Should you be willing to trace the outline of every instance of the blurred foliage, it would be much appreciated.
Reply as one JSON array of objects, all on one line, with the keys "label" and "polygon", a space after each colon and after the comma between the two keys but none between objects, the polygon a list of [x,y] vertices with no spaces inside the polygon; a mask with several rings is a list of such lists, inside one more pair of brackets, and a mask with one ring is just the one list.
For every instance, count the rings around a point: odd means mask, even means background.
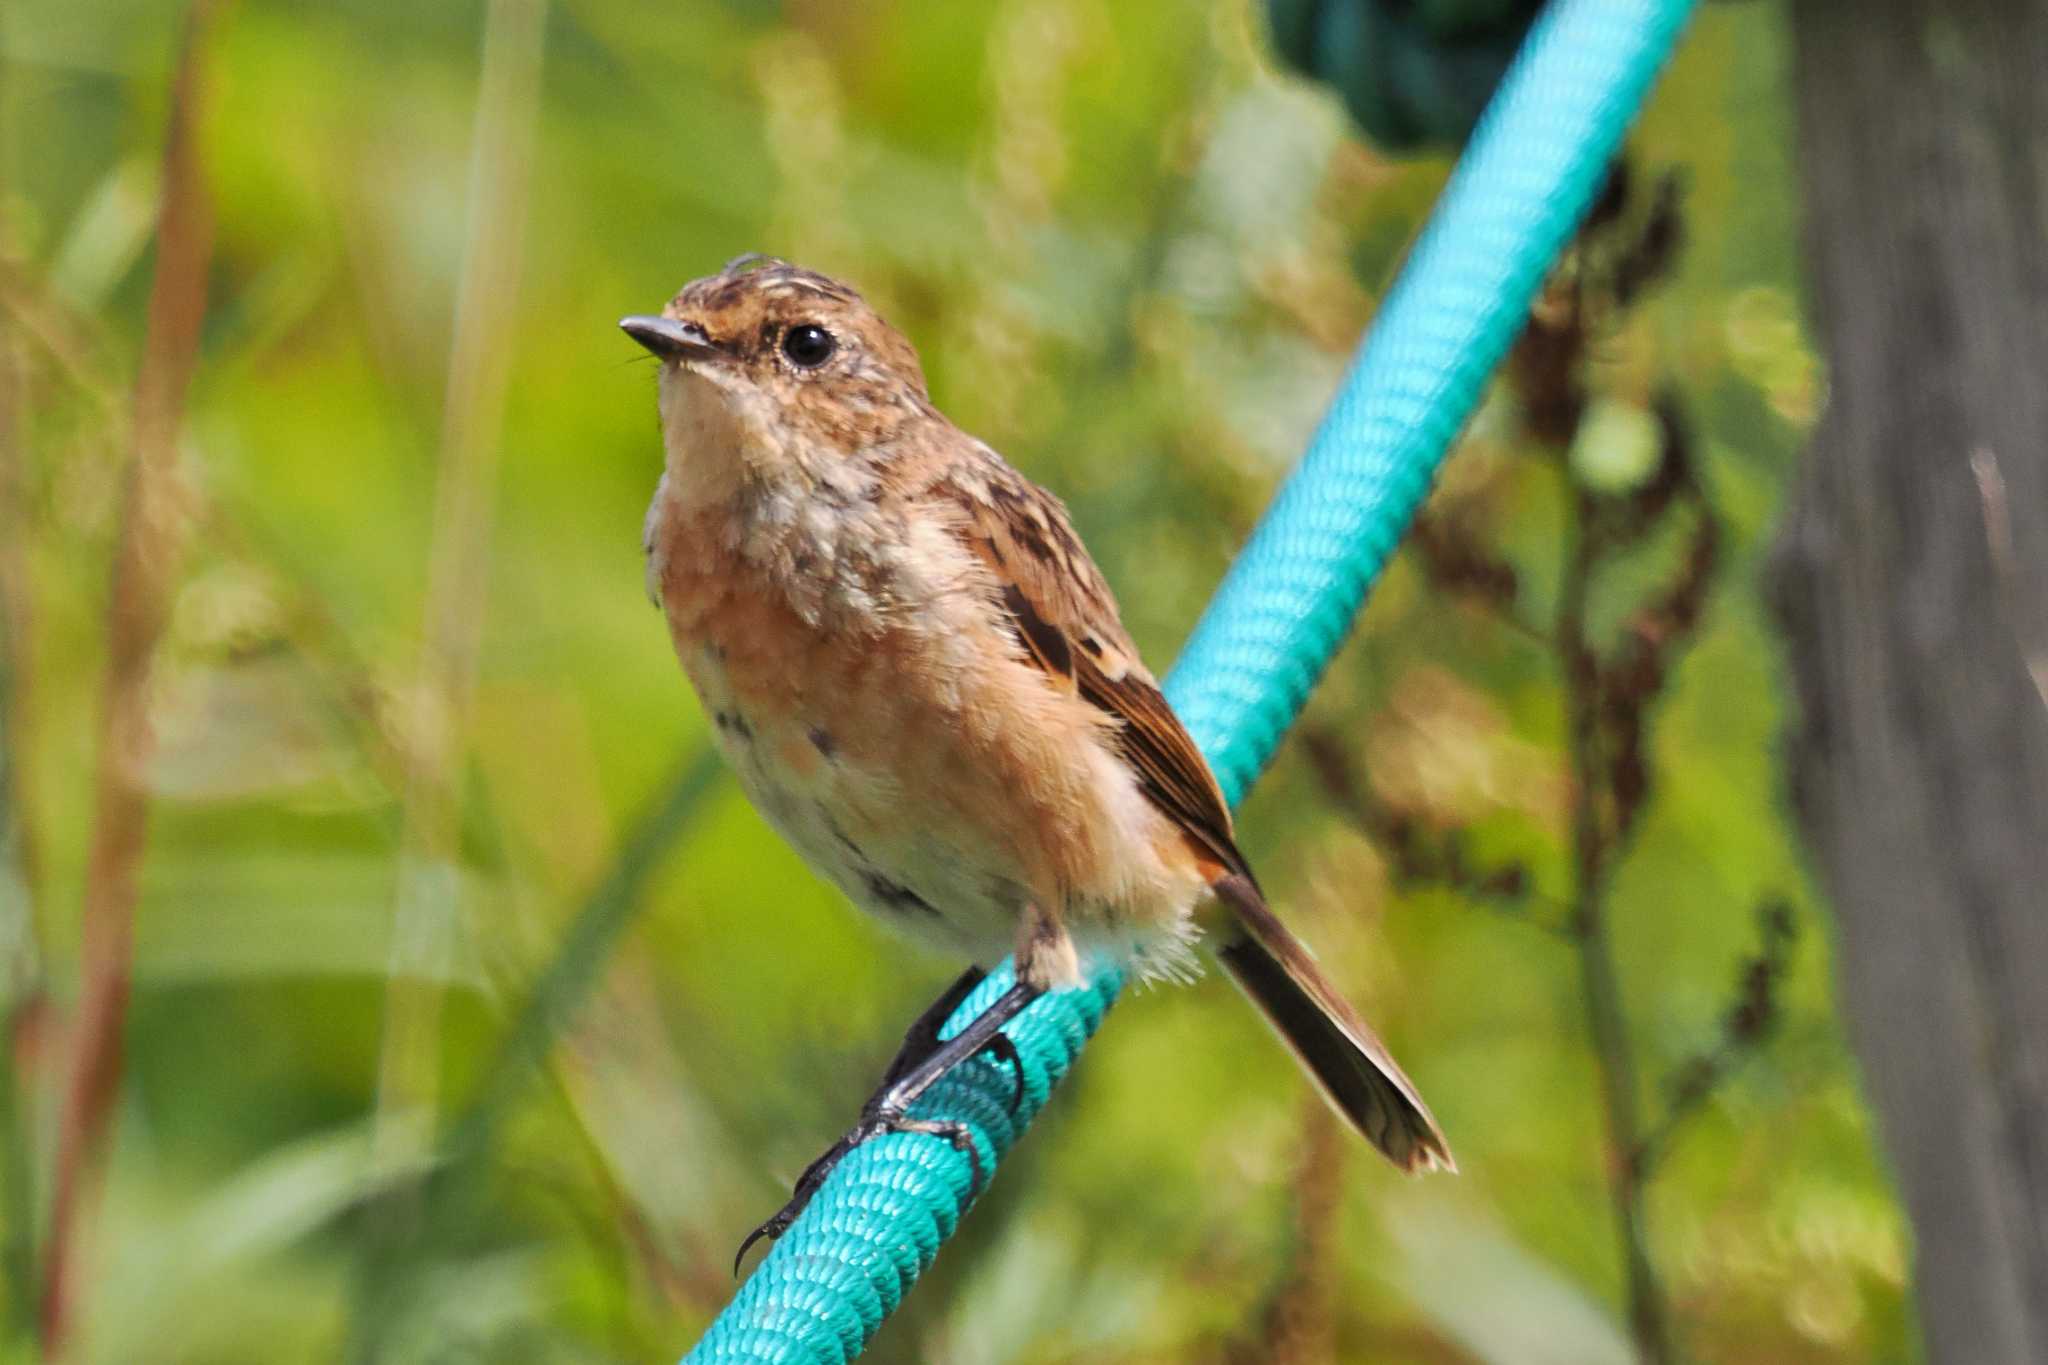
[{"label": "blurred foliage", "polygon": [[[665,1360],[681,1352],[730,1293],[729,1251],[854,1110],[909,1019],[959,968],[903,951],[812,879],[721,778],[700,802],[680,798],[705,732],[641,585],[639,524],[659,466],[650,370],[611,325],[744,249],[767,249],[855,279],[921,347],[940,404],[1067,498],[1155,663],[1164,664],[1313,421],[1444,176],[1441,161],[1392,165],[1352,138],[1333,99],[1274,73],[1258,4],[1013,0],[986,5],[244,2],[216,28],[201,145],[217,217],[206,323],[182,435],[178,508],[191,527],[151,685],[150,842],[141,874],[127,1065],[78,1292],[77,1360]],[[883,1361],[1628,1360],[1596,1074],[1573,957],[1537,918],[1399,871],[1292,744],[1242,813],[1243,838],[1275,898],[1388,1035],[1452,1136],[1464,1175],[1407,1184],[1333,1134],[1288,1061],[1219,980],[1131,996],[870,1358]],[[1785,700],[1755,588],[1759,551],[1824,384],[1798,322],[1781,35],[1769,8],[1704,13],[1633,145],[1640,166],[1683,169],[1688,238],[1670,284],[1589,339],[1592,416],[1560,462],[1511,388],[1478,417],[1432,504],[1510,568],[1530,620],[1556,613],[1575,477],[1613,492],[1641,480],[1667,389],[1689,410],[1695,472],[1724,532],[1711,595],[1646,731],[1657,783],[1608,890],[1613,943],[1640,1073],[1679,1078],[1722,1037],[1766,899],[1820,923],[1786,824],[1773,750]],[[0,297],[4,297],[0,712],[0,934],[18,1103],[5,1112],[8,1248],[36,1245],[77,966],[113,558],[181,5],[165,0],[18,0],[0,12]],[[1910,1360],[1904,1234],[1831,1005],[1825,932],[1783,967],[1775,1039],[1688,1104],[1648,1190],[1647,1232],[1687,1354],[1754,1362]],[[1457,834],[1477,863],[1521,863],[1536,899],[1567,885],[1571,797],[1561,679],[1545,640],[1441,587],[1410,552],[1396,564],[1307,716],[1413,830]],[[1655,544],[1591,594],[1588,633],[1608,641],[1675,547]],[[33,1287],[10,1275],[7,1359],[31,1359]],[[559,1026],[544,1072],[518,1063]]]}]

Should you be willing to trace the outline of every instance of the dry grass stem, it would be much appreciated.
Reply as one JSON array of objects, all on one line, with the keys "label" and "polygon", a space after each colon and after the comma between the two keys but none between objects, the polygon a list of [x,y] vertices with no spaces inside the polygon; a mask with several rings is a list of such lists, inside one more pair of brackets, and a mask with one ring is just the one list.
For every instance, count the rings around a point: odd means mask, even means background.
[{"label": "dry grass stem", "polygon": [[94,793],[95,819],[87,866],[81,929],[81,988],[58,1115],[56,1162],[48,1225],[40,1322],[45,1352],[59,1353],[76,1314],[80,1285],[79,1233],[118,1083],[132,964],[133,914],[147,831],[145,772],[153,747],[148,708],[152,660],[164,626],[188,530],[175,466],[186,395],[197,360],[211,255],[213,219],[199,149],[205,92],[205,60],[219,0],[195,0],[188,13],[165,141],[156,259],[134,399],[130,456],[109,595],[108,637]]}]

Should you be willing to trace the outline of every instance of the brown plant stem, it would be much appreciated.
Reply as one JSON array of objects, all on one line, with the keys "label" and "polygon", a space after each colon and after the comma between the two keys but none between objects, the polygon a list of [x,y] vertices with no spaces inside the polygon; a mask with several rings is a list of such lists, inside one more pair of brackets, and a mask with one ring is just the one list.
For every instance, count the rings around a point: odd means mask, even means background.
[{"label": "brown plant stem", "polygon": [[1600,806],[1607,770],[1600,740],[1600,668],[1587,634],[1586,610],[1593,568],[1599,552],[1590,497],[1575,492],[1557,622],[1557,648],[1563,665],[1570,757],[1574,784],[1572,845],[1574,914],[1572,922],[1588,1028],[1599,1073],[1607,1135],[1607,1181],[1625,1270],[1631,1335],[1643,1365],[1666,1365],[1672,1358],[1666,1297],[1649,1254],[1642,1173],[1635,1159],[1639,1146],[1640,1116],[1633,1057],[1605,906],[1613,831]]},{"label": "brown plant stem", "polygon": [[1321,1096],[1311,1095],[1304,1101],[1299,1160],[1293,1180],[1296,1240],[1286,1275],[1264,1314],[1260,1337],[1254,1349],[1234,1354],[1234,1358],[1274,1365],[1303,1365],[1336,1359],[1336,1306],[1339,1218],[1342,1209],[1348,1137]]},{"label": "brown plant stem", "polygon": [[1717,1041],[1681,1063],[1668,1079],[1666,1111],[1641,1135],[1632,1161],[1642,1180],[1651,1180],[1683,1125],[1704,1108],[1717,1091],[1775,1030],[1780,1014],[1779,990],[1790,966],[1798,928],[1789,902],[1773,899],[1758,907],[1759,941],[1757,952],[1741,963],[1734,992]]},{"label": "brown plant stem", "polygon": [[57,1122],[55,1169],[45,1253],[40,1325],[45,1355],[61,1353],[80,1298],[78,1225],[92,1192],[122,1064],[122,1034],[130,988],[134,905],[147,832],[145,771],[154,746],[148,712],[151,669],[187,534],[176,477],[177,440],[200,339],[212,242],[212,209],[204,183],[198,135],[205,91],[204,62],[218,0],[194,0],[187,14],[165,141],[156,260],[134,397],[130,456],[109,595],[108,646],[95,783],[95,822],[87,863],[81,930],[81,988]]}]

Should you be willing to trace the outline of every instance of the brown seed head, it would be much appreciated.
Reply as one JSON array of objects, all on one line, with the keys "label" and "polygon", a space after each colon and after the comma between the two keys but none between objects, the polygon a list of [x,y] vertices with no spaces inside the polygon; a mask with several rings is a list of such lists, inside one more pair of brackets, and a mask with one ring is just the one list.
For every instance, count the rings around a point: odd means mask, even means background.
[{"label": "brown seed head", "polygon": [[[659,318],[630,317],[620,326],[664,362],[662,407],[672,454],[702,462],[730,450],[757,474],[856,453],[897,439],[910,424],[935,418],[914,348],[847,284],[777,259],[750,255],[729,262],[719,274],[690,282],[673,298]],[[677,452],[677,437],[700,450]]]}]

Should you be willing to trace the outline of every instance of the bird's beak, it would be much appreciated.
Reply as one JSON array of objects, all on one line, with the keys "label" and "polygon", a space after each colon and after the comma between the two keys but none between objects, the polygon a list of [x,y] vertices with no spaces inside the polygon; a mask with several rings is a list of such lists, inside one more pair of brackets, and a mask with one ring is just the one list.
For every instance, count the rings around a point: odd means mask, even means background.
[{"label": "bird's beak", "polygon": [[703,329],[697,324],[659,316],[633,315],[621,319],[619,325],[623,331],[656,357],[669,361],[684,361],[706,358],[719,352]]}]

